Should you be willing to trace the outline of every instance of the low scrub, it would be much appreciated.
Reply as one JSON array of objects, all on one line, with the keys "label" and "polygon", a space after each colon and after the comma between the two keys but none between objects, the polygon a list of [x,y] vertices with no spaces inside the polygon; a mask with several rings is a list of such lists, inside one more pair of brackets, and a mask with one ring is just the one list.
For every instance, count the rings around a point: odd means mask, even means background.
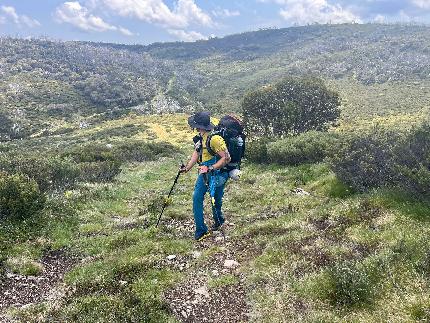
[{"label": "low scrub", "polygon": [[79,171],[75,163],[69,158],[65,158],[57,156],[17,156],[14,154],[5,154],[0,157],[1,170],[11,174],[19,173],[24,174],[36,181],[40,190],[44,192],[55,190],[62,190],[70,188],[74,186],[79,176]]},{"label": "low scrub", "polygon": [[248,143],[246,149],[245,156],[249,161],[257,163],[263,163],[263,164],[268,162],[267,149],[267,145],[270,139],[266,138],[260,138],[260,139],[252,141]]},{"label": "low scrub", "polygon": [[80,175],[79,176],[79,180],[83,182],[97,183],[106,182],[112,181],[121,171],[121,162],[114,160],[105,160],[107,161],[91,162],[83,162],[78,164],[79,171]]},{"label": "low scrub", "polygon": [[337,150],[333,155],[330,162],[332,169],[339,179],[346,184],[356,190],[362,192],[374,188],[383,186],[392,181],[392,163],[394,155],[393,149],[396,142],[395,138],[395,134],[392,134],[376,131],[369,134],[354,136],[348,138],[339,145]]},{"label": "low scrub", "polygon": [[290,137],[272,142],[267,145],[267,154],[269,162],[287,165],[297,165],[307,163],[311,163],[320,162],[328,155],[335,145],[337,141],[337,137],[336,134],[332,133],[317,131],[310,131],[296,136]]},{"label": "low scrub", "polygon": [[426,124],[405,134],[390,132],[375,131],[371,133],[352,137],[340,144],[330,160],[331,168],[341,181],[355,190],[363,192],[373,188],[387,186],[398,187],[415,194],[430,195],[430,125]]},{"label": "low scrub", "polygon": [[24,219],[33,216],[43,209],[45,202],[45,195],[40,191],[36,182],[25,175],[19,174],[15,174],[11,175],[4,172],[0,172],[0,218],[13,218]]},{"label": "low scrub", "polygon": [[73,159],[77,163],[83,163],[98,162],[111,161],[118,160],[114,154],[113,150],[110,146],[101,144],[89,144],[82,147],[76,147],[70,151],[64,154],[64,155]]},{"label": "low scrub", "polygon": [[380,286],[379,282],[381,277],[380,267],[377,261],[376,262],[368,261],[367,263],[363,263],[351,261],[338,262],[328,270],[328,277],[329,283],[328,288],[325,292],[328,299],[332,305],[350,307],[366,305],[371,303],[375,297]]},{"label": "low scrub", "polygon": [[430,124],[425,124],[415,130],[411,131],[401,143],[396,147],[395,154],[395,160],[393,172],[397,173],[400,185],[404,188],[414,193],[425,195],[430,195]]},{"label": "low scrub", "polygon": [[177,148],[170,144],[165,142],[157,143],[146,142],[138,141],[130,141],[120,145],[114,149],[114,155],[119,159],[123,161],[141,162],[146,161],[156,160],[161,157],[170,156],[177,152]]}]

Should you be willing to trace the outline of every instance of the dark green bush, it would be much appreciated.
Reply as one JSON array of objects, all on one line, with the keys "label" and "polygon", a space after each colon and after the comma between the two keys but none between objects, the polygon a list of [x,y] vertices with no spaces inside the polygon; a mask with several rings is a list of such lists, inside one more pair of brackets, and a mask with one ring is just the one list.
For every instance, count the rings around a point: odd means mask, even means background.
[{"label": "dark green bush", "polygon": [[107,145],[101,144],[89,144],[82,147],[78,147],[74,148],[70,151],[63,154],[66,156],[70,156],[74,161],[78,163],[87,162],[94,162],[113,161],[118,160],[114,154],[113,149],[108,147]]},{"label": "dark green bush", "polygon": [[337,140],[337,136],[335,133],[331,133],[314,131],[310,131],[293,137],[290,137],[272,142],[267,145],[267,150],[268,160],[273,163],[289,165],[297,165],[307,163],[321,162],[335,147]]},{"label": "dark green bush", "polygon": [[109,138],[114,137],[124,137],[122,138],[128,137],[128,138],[133,136],[141,131],[146,130],[148,127],[144,125],[139,125],[139,126],[132,124],[126,124],[126,125],[118,127],[103,129],[91,135],[91,139],[93,140]]},{"label": "dark green bush", "polygon": [[268,161],[267,148],[267,144],[269,143],[269,139],[267,138],[259,138],[261,139],[251,141],[247,144],[245,154],[246,159],[252,162],[259,163],[267,163]]},{"label": "dark green bush", "polygon": [[26,175],[36,181],[41,191],[45,192],[51,190],[60,190],[70,188],[74,186],[79,175],[79,172],[75,162],[69,158],[64,158],[57,156],[45,156],[41,155],[37,156],[28,156],[22,155],[18,156],[14,154],[5,154],[0,157],[0,166],[2,170],[10,174],[21,173]]},{"label": "dark green bush", "polygon": [[339,145],[330,160],[331,168],[339,179],[348,186],[360,192],[366,191],[372,188],[380,187],[395,182],[392,166],[394,155],[394,146],[399,140],[399,135],[392,133],[386,133],[379,131],[375,131],[369,134],[363,134],[357,135],[347,138]]},{"label": "dark green bush", "polygon": [[397,173],[399,185],[409,191],[424,195],[430,195],[430,124],[425,124],[420,127],[411,131],[397,146],[395,150],[395,159],[393,167],[393,172]]},{"label": "dark green bush", "polygon": [[105,160],[107,161],[91,162],[83,162],[78,164],[79,171],[80,173],[79,180],[85,182],[107,182],[112,181],[114,177],[118,175],[121,171],[121,162],[117,161]]},{"label": "dark green bush", "polygon": [[0,172],[0,218],[17,218],[22,219],[30,217],[34,215],[43,209],[46,200],[44,194],[40,192],[39,188],[36,182],[23,174],[8,174],[4,172]]},{"label": "dark green bush", "polygon": [[119,159],[123,161],[133,161],[140,162],[145,161],[156,160],[161,157],[170,156],[177,152],[177,148],[172,145],[168,143],[163,142],[159,143],[155,143],[138,141],[130,141],[120,145],[114,149],[114,155]]},{"label": "dark green bush", "polygon": [[330,161],[332,169],[340,180],[347,185],[358,191],[366,191],[371,188],[386,186],[398,187],[415,194],[426,196],[430,194],[430,125],[426,124],[405,134],[400,133],[375,131],[371,133],[352,137],[342,143],[333,155]]},{"label": "dark green bush", "polygon": [[340,100],[338,94],[328,89],[321,79],[313,78],[306,78],[288,77],[275,84],[260,88],[246,95],[243,100],[242,105],[245,127],[249,134],[260,136],[281,136],[302,133],[311,130],[326,130],[329,124],[335,121],[340,115]]}]

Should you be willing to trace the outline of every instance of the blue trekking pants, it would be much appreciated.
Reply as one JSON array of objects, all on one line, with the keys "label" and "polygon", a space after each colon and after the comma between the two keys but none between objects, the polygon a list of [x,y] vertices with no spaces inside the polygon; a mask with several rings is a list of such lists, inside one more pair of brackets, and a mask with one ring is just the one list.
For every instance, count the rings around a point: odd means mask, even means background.
[{"label": "blue trekking pants", "polygon": [[199,174],[196,180],[193,197],[193,209],[195,224],[195,238],[199,237],[203,234],[208,231],[208,229],[204,222],[203,202],[206,192],[211,190],[210,195],[213,195],[214,199],[214,204],[212,208],[213,217],[215,224],[223,224],[225,220],[221,208],[225,185],[228,178],[228,172],[214,171],[210,176],[208,173],[208,183],[205,183],[205,174]]}]

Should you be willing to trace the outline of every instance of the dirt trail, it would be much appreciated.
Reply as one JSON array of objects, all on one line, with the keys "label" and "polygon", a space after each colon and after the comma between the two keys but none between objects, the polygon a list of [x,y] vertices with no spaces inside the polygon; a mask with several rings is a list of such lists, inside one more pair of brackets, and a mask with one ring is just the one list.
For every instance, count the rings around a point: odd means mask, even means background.
[{"label": "dirt trail", "polygon": [[[235,228],[227,225],[225,231],[226,235],[225,240],[221,233],[217,232],[202,242],[195,244],[193,255],[193,264],[186,272],[186,278],[163,295],[171,311],[180,322],[248,322],[250,318],[250,308],[247,297],[245,282],[245,275],[242,269],[246,267],[247,260],[252,259],[249,253],[255,253],[254,249],[246,245],[246,241],[239,241],[230,238],[229,231]],[[210,282],[223,280],[223,277],[233,278],[235,282],[224,285],[214,286]],[[212,254],[205,257],[204,252],[212,248],[216,251]],[[188,225],[188,235],[192,236],[192,225]],[[171,264],[182,261],[179,259],[174,259]]]},{"label": "dirt trail", "polygon": [[71,269],[79,260],[77,256],[71,255],[67,250],[61,249],[60,250],[50,251],[46,252],[40,261],[43,266],[43,271],[41,275],[37,276],[27,276],[6,272],[5,276],[0,279],[0,319],[5,322],[7,318],[3,312],[10,307],[20,308],[39,303],[53,297],[55,302],[61,293],[53,295],[56,291],[55,287],[62,282],[65,273]]}]

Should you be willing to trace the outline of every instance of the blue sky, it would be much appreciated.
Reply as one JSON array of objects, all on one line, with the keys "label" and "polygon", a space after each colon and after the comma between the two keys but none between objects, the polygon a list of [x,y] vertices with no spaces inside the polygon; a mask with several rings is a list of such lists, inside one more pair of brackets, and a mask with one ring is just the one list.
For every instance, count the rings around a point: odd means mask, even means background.
[{"label": "blue sky", "polygon": [[191,41],[269,27],[284,27],[316,23],[371,22],[412,22],[430,24],[430,0],[256,0],[212,0],[206,1],[194,0],[26,0],[0,0],[0,34],[19,37],[45,37],[64,40],[82,40],[138,44],[169,41]]}]

